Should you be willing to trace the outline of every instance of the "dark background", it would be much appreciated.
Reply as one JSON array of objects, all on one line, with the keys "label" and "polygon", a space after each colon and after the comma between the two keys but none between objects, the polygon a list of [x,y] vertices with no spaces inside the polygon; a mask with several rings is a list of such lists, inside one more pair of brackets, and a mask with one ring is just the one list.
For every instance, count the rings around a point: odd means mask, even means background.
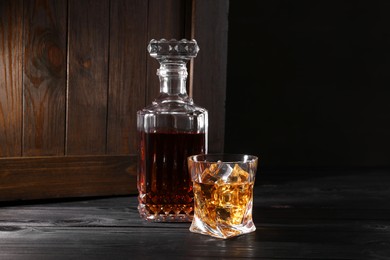
[{"label": "dark background", "polygon": [[227,83],[225,152],[250,153],[260,156],[262,168],[296,167],[390,167],[390,14],[390,1],[248,1],[230,0],[229,16],[228,67]]}]

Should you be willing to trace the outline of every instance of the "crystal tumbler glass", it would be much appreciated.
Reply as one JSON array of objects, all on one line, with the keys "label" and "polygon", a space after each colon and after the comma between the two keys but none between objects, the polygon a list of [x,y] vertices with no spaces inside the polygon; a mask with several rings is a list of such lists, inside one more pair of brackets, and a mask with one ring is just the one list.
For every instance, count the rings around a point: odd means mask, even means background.
[{"label": "crystal tumbler glass", "polygon": [[193,182],[194,200],[194,217],[189,231],[224,239],[252,232],[256,230],[252,217],[253,191],[258,162],[258,157],[253,155],[237,154],[202,154],[198,155],[193,155],[188,157],[188,167]]}]

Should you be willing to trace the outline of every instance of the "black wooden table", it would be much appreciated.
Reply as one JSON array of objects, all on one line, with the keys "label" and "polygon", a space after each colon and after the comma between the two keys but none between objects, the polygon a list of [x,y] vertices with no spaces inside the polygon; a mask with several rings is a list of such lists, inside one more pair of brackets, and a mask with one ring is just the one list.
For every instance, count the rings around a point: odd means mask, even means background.
[{"label": "black wooden table", "polygon": [[259,175],[255,188],[254,209],[253,217],[257,230],[253,233],[226,240],[217,239],[189,232],[189,223],[147,223],[140,219],[136,209],[137,201],[136,196],[45,202],[13,205],[9,203],[0,207],[0,259],[194,259],[224,259],[247,258],[272,259],[390,259],[390,170],[361,170],[315,171],[270,171]]}]

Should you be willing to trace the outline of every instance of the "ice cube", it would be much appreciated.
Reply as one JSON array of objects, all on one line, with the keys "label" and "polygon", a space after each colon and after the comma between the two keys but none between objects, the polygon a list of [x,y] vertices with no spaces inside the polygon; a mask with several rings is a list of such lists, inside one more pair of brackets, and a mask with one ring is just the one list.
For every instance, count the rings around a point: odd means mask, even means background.
[{"label": "ice cube", "polygon": [[230,176],[233,171],[233,169],[229,164],[225,164],[221,163],[220,166],[218,173],[218,179],[217,184],[223,184],[228,182]]},{"label": "ice cube", "polygon": [[247,182],[249,178],[249,173],[244,170],[237,164],[236,164],[234,168],[234,172],[239,176],[238,181],[239,182]]},{"label": "ice cube", "polygon": [[216,163],[212,164],[211,164],[209,168],[206,168],[203,172],[201,176],[201,179],[202,183],[212,183],[216,181],[217,179],[216,175],[218,174],[218,164]]}]

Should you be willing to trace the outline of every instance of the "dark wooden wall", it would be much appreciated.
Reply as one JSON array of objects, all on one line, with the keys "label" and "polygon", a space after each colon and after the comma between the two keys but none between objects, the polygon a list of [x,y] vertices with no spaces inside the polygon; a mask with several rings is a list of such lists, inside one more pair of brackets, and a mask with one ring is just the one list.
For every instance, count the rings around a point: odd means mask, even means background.
[{"label": "dark wooden wall", "polygon": [[228,1],[182,0],[25,0],[0,0],[0,200],[45,198],[52,197],[126,194],[135,192],[136,146],[136,111],[152,101],[159,91],[157,74],[158,62],[147,55],[146,46],[151,38],[195,38],[200,46],[200,53],[188,69],[192,72],[187,83],[196,103],[208,109],[210,113],[210,151],[222,151],[224,146],[224,128],[215,126],[224,126],[224,109],[226,74]]}]

